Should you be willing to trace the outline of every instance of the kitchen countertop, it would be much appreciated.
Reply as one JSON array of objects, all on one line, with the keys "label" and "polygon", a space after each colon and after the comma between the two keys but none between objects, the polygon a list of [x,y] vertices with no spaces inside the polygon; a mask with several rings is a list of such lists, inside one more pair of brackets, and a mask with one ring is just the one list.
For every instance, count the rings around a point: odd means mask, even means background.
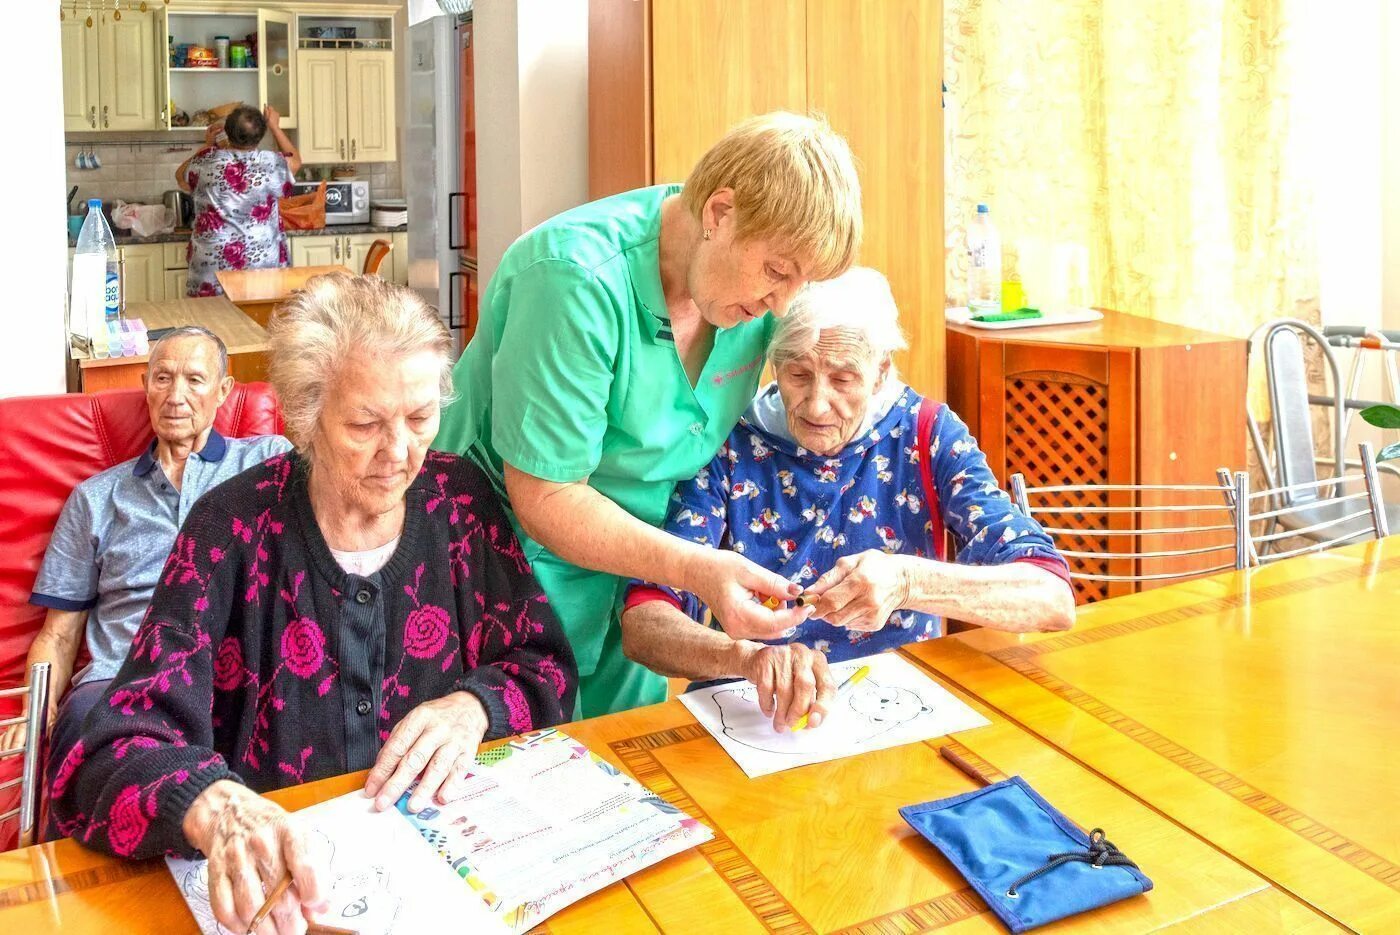
[{"label": "kitchen countertop", "polygon": [[[388,227],[369,224],[358,224],[354,225],[335,225],[313,230],[291,230],[286,232],[289,238],[305,236],[333,236],[372,233],[391,233],[407,231],[407,225]],[[114,231],[117,246],[181,243],[189,240],[191,233],[190,229],[178,229],[169,233],[143,237],[139,237],[129,233],[119,233]],[[71,236],[67,239],[69,247],[76,247],[76,238]]]}]

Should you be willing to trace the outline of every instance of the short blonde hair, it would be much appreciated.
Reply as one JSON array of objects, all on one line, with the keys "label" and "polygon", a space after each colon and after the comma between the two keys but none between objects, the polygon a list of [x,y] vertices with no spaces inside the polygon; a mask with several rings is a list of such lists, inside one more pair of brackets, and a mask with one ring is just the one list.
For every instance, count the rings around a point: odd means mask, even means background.
[{"label": "short blonde hair", "polygon": [[733,189],[738,239],[775,239],[812,266],[802,271],[809,280],[829,279],[844,272],[856,260],[862,237],[861,191],[855,161],[847,142],[822,119],[780,111],[747,119],[731,129],[697,163],[683,187],[682,202],[696,219],[701,219],[704,206],[715,190]]},{"label": "short blonde hair", "polygon": [[878,366],[895,353],[906,349],[908,345],[898,321],[898,309],[887,279],[879,271],[866,267],[853,267],[840,276],[826,281],[809,284],[793,299],[785,316],[778,320],[770,347],[770,356],[775,367],[802,357],[814,347],[825,329],[851,332],[867,350],[873,365]]},{"label": "short blonde hair", "polygon": [[452,398],[452,337],[433,309],[413,290],[377,278],[334,273],[313,278],[277,309],[269,325],[270,346],[270,378],[281,404],[287,437],[309,463],[312,443],[328,393],[335,387],[340,365],[358,352],[382,360],[398,359],[429,350],[441,356],[440,392],[444,407]]}]

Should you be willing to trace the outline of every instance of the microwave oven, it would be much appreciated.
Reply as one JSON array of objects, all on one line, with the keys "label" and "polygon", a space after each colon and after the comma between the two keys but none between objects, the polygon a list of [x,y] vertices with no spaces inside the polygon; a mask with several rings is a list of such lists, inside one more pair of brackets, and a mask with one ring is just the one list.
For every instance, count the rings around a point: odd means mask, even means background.
[{"label": "microwave oven", "polygon": [[[326,225],[367,224],[370,219],[370,191],[368,182],[359,180],[344,181],[326,181]],[[320,182],[294,182],[294,194],[307,194],[315,191]]]}]

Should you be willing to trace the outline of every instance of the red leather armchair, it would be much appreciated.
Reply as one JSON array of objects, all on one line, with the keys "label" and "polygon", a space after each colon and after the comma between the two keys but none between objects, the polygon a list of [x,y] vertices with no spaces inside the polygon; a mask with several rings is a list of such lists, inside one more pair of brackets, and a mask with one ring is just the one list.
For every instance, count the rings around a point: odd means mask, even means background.
[{"label": "red leather armchair", "polygon": [[[153,437],[142,390],[120,390],[100,393],[0,399],[0,688],[18,685],[28,677],[24,670],[27,652],[44,619],[45,610],[27,603],[53,528],[70,492],[79,482],[107,468],[137,456]],[[214,427],[227,437],[282,433],[283,423],[274,392],[267,383],[238,384],[217,414]],[[18,757],[0,761],[0,782],[17,773]],[[13,822],[0,829],[0,850],[13,845]],[[13,806],[6,803],[17,788],[0,795],[0,813]],[[18,706],[0,707],[0,719],[18,713]]]}]

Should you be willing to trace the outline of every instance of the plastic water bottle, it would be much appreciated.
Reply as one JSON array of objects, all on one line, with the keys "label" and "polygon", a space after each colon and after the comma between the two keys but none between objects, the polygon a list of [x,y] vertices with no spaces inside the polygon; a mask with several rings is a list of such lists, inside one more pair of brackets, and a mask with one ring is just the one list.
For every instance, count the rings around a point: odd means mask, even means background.
[{"label": "plastic water bottle", "polygon": [[102,213],[100,200],[91,198],[88,202],[88,212],[79,233],[73,263],[70,290],[70,315],[72,326],[91,340],[93,357],[108,357],[108,322],[120,320],[120,272],[119,257],[114,236]]},{"label": "plastic water bottle", "polygon": [[1001,243],[986,204],[978,204],[976,217],[968,232],[968,246],[970,257],[968,273],[968,305],[973,315],[992,314],[1001,312],[1001,280],[1002,276]]}]

